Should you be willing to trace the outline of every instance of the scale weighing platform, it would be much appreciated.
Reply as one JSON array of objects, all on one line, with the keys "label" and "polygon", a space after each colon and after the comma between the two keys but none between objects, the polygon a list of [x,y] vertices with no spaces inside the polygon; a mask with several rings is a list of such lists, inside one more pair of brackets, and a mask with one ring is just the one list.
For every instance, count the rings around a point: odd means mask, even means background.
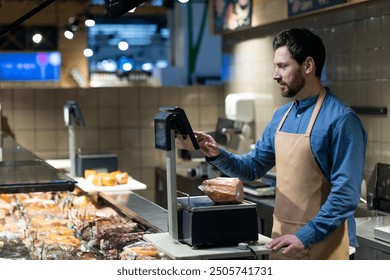
[{"label": "scale weighing platform", "polygon": [[159,233],[155,234],[146,234],[142,237],[147,241],[152,244],[162,252],[171,258],[177,260],[181,260],[200,259],[204,260],[209,259],[233,259],[254,257],[254,252],[257,257],[261,255],[267,255],[272,251],[266,248],[265,243],[271,241],[271,239],[263,235],[259,235],[257,244],[249,246],[253,251],[246,249],[242,249],[238,246],[217,247],[213,247],[201,249],[194,249],[190,246],[170,237],[168,233]]}]

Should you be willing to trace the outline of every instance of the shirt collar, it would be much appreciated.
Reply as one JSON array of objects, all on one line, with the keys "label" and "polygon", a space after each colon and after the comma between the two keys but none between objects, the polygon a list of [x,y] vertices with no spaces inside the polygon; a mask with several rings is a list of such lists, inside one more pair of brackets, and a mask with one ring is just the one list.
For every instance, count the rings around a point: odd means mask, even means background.
[{"label": "shirt collar", "polygon": [[294,106],[298,113],[300,113],[315,105],[318,98],[318,94],[317,96],[306,98],[302,100],[298,101],[299,100],[294,100]]}]

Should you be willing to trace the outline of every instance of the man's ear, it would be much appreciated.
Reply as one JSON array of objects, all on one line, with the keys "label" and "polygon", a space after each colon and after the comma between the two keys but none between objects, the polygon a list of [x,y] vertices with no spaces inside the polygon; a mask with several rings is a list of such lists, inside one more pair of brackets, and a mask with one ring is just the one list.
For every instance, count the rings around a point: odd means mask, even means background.
[{"label": "man's ear", "polygon": [[310,56],[308,57],[307,57],[304,64],[305,66],[305,73],[308,74],[315,71],[315,64],[314,59]]}]

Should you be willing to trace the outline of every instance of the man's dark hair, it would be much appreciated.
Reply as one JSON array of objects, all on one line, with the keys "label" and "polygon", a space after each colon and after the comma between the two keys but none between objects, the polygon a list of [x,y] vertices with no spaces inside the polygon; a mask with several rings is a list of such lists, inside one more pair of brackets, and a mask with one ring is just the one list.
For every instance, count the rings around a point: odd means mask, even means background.
[{"label": "man's dark hair", "polygon": [[274,51],[281,47],[286,46],[292,57],[294,59],[301,65],[305,61],[308,56],[312,57],[314,61],[316,66],[316,70],[315,74],[317,77],[321,77],[321,73],[324,65],[326,54],[324,45],[322,39],[308,30],[304,28],[293,28],[288,30],[283,31],[276,35],[273,42],[273,47]]}]

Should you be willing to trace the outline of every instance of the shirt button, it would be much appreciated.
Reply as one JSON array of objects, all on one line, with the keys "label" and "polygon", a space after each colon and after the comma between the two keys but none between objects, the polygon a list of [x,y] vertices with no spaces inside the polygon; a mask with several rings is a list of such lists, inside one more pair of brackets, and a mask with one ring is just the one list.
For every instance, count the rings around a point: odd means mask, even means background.
[{"label": "shirt button", "polygon": [[297,114],[297,117],[300,118],[301,114]]}]

